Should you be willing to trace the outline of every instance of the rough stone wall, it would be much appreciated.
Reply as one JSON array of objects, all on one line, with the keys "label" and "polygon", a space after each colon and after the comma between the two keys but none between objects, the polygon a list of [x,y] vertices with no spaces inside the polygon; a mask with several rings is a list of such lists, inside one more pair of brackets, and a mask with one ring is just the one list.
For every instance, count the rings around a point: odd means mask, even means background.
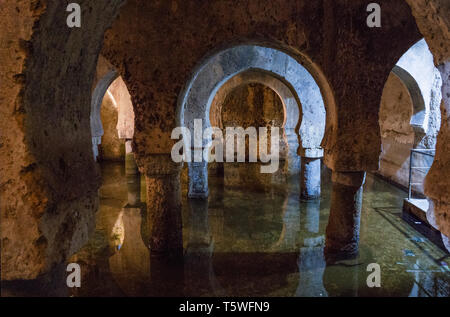
[{"label": "rough stone wall", "polygon": [[[20,110],[23,100],[25,62],[29,53],[28,44],[32,37],[34,25],[45,8],[34,2],[34,7],[27,1],[15,4],[2,1],[0,5],[0,17],[2,32],[0,32],[0,61],[1,112],[0,119],[0,173],[1,259],[1,275],[2,279],[12,275],[13,266],[19,271],[32,269],[28,263],[33,261],[35,265],[43,262],[44,252],[42,244],[38,244],[40,234],[37,225],[27,226],[30,222],[34,224],[35,220],[32,210],[39,206],[39,200],[43,197],[38,184],[34,184],[34,178],[27,173],[26,166],[31,166],[33,159],[27,152],[27,145],[25,144],[26,132],[24,125],[25,113]],[[9,229],[8,222],[18,224]],[[22,243],[22,247],[16,248],[16,254],[12,251]],[[14,238],[18,236],[22,236],[16,242]],[[10,268],[5,264],[12,262]],[[35,188],[35,193],[31,194]]]},{"label": "rough stone wall", "polygon": [[441,120],[441,128],[437,139],[435,160],[433,166],[427,176],[425,184],[425,193],[433,202],[432,206],[427,215],[428,219],[444,234],[448,237],[450,236],[450,168],[450,127],[450,48],[448,43],[450,42],[450,2],[446,0],[405,0],[410,6],[418,26],[433,54],[435,63],[441,73],[441,77],[443,82],[442,89]]},{"label": "rough stone wall", "polygon": [[[382,135],[383,149],[380,159],[380,174],[406,187],[409,179],[410,152],[411,148],[435,150],[436,140],[440,127],[440,119],[441,87],[442,83],[439,72],[434,66],[433,57],[425,41],[421,40],[413,46],[403,55],[394,68],[383,91],[380,113],[380,126]],[[412,166],[421,168],[412,170],[412,183],[418,184],[412,186],[413,192],[424,193],[424,180],[433,161],[433,157],[415,153],[412,156]]]},{"label": "rough stone wall", "polygon": [[415,134],[410,122],[413,111],[413,107],[411,98],[407,89],[399,78],[391,72],[383,92],[380,111],[380,125],[383,149],[380,158],[380,174],[403,186],[407,187],[409,178],[409,163],[410,151],[414,145]]},{"label": "rough stone wall", "polygon": [[177,123],[175,110],[181,90],[200,61],[217,49],[235,43],[251,42],[267,43],[296,52],[300,51],[310,57],[312,61],[322,69],[330,83],[338,106],[335,117],[329,122],[335,122],[335,126],[329,126],[325,140],[327,166],[339,170],[377,170],[381,145],[378,122],[378,113],[382,90],[390,72],[395,63],[408,48],[420,38],[407,4],[401,0],[380,1],[383,8],[383,28],[371,29],[366,26],[366,7],[370,1],[359,0],[350,2],[345,0],[301,1],[294,0],[256,1],[242,0],[230,2],[214,0],[205,2],[177,0],[169,1],[152,1],[130,0],[121,12],[120,16],[106,37],[103,53],[120,72],[130,90],[136,110],[136,127],[134,144],[139,164],[144,165],[146,154],[169,153],[174,141],[170,140],[170,133]]},{"label": "rough stone wall", "polygon": [[55,264],[63,261],[86,241],[94,225],[94,213],[97,207],[98,172],[93,162],[89,116],[90,112],[90,94],[99,52],[105,30],[113,21],[122,1],[91,1],[83,0],[77,1],[82,7],[82,29],[69,29],[66,24],[66,1],[4,1],[0,2],[1,30],[1,97],[0,188],[2,257],[1,255],[2,280],[21,279],[32,279],[47,271]]}]

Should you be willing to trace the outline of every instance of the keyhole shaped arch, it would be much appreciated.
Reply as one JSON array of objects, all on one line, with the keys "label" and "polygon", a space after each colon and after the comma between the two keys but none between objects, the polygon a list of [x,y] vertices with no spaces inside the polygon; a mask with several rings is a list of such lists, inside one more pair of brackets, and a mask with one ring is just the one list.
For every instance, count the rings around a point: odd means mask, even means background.
[{"label": "keyhole shaped arch", "polygon": [[[194,119],[201,119],[203,123],[203,130],[211,126],[209,115],[211,105],[215,95],[221,87],[233,77],[243,72],[256,70],[269,73],[286,84],[297,98],[301,107],[301,123],[295,122],[299,127],[298,132],[302,153],[311,153],[315,158],[323,155],[321,144],[324,137],[327,118],[322,90],[327,90],[326,98],[331,112],[335,114],[334,103],[331,99],[330,89],[327,82],[323,80],[324,77],[317,68],[311,67],[312,62],[302,55],[294,57],[282,50],[260,45],[238,45],[223,50],[209,57],[198,67],[180,95],[177,112],[180,126],[188,128],[191,132],[191,138],[194,134]],[[207,171],[205,163],[189,163],[190,197],[202,197],[207,196]],[[201,147],[206,147],[210,141],[203,139]],[[319,78],[320,88],[315,78]],[[309,65],[308,70],[304,65]],[[190,144],[194,144],[193,138]],[[288,121],[293,118],[287,118]]]}]

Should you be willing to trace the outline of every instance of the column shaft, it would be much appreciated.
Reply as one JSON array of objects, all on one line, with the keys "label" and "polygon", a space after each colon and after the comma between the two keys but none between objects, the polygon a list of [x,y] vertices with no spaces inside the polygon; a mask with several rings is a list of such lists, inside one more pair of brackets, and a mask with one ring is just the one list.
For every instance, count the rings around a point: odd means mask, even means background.
[{"label": "column shaft", "polygon": [[155,176],[146,176],[147,188],[147,224],[150,238],[149,245],[152,253],[159,253],[181,255],[183,246],[182,241],[181,197],[180,186],[180,178],[178,173],[173,175]]},{"label": "column shaft", "polygon": [[147,196],[146,223],[145,227],[148,244],[152,255],[163,254],[169,257],[182,257],[183,248],[182,239],[181,195],[180,174],[182,165],[171,160],[170,154],[153,154],[141,160],[142,167],[141,170],[145,173],[146,181]]},{"label": "column shaft", "polygon": [[316,158],[302,157],[301,160],[300,187],[301,185],[301,198],[305,200],[310,200],[320,198],[321,192],[321,158]]},{"label": "column shaft", "polygon": [[208,183],[208,162],[192,162],[188,164],[189,168],[189,186],[188,197],[190,198],[205,199],[209,196]]},{"label": "column shaft", "polygon": [[358,255],[360,225],[360,221],[363,193],[363,186],[365,179],[365,172],[333,172],[333,183],[331,201],[331,205],[329,219],[326,231],[326,242],[325,253],[328,258],[350,258]]}]

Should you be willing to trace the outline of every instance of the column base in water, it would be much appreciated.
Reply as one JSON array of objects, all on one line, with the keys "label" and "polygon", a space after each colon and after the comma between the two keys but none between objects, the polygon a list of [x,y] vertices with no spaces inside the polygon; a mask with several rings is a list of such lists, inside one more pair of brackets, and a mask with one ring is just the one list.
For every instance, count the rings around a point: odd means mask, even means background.
[{"label": "column base in water", "polygon": [[365,180],[365,172],[333,172],[332,177],[332,191],[330,212],[328,224],[326,230],[325,256],[329,261],[355,258],[358,254],[359,244],[360,221],[363,193],[363,187]]}]

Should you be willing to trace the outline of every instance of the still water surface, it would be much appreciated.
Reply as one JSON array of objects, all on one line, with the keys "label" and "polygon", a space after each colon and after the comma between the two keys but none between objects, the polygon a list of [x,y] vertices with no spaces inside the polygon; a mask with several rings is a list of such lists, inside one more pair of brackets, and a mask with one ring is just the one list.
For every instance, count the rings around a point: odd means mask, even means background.
[{"label": "still water surface", "polygon": [[[330,203],[330,172],[324,168],[322,186],[322,199],[317,202],[302,202],[299,198],[299,184],[295,179],[262,189],[249,186],[225,186],[223,176],[209,176],[210,196],[208,202],[190,201],[186,198],[186,186],[183,186],[183,222],[184,264],[174,263],[160,257],[152,257],[142,238],[142,218],[145,208],[123,208],[127,201],[127,181],[121,164],[109,164],[102,165],[103,184],[100,191],[101,204],[97,219],[96,238],[78,255],[77,260],[84,261],[87,272],[84,286],[74,295],[85,296],[346,296],[450,296],[450,260],[448,254],[427,239],[401,218],[402,203],[406,193],[374,176],[368,175],[364,190],[364,199],[361,219],[360,252],[358,259],[326,264],[323,253]],[[381,268],[381,288],[368,288],[366,281],[368,275],[367,266],[371,263],[378,263]],[[145,203],[145,185],[142,179],[141,196]]]}]

